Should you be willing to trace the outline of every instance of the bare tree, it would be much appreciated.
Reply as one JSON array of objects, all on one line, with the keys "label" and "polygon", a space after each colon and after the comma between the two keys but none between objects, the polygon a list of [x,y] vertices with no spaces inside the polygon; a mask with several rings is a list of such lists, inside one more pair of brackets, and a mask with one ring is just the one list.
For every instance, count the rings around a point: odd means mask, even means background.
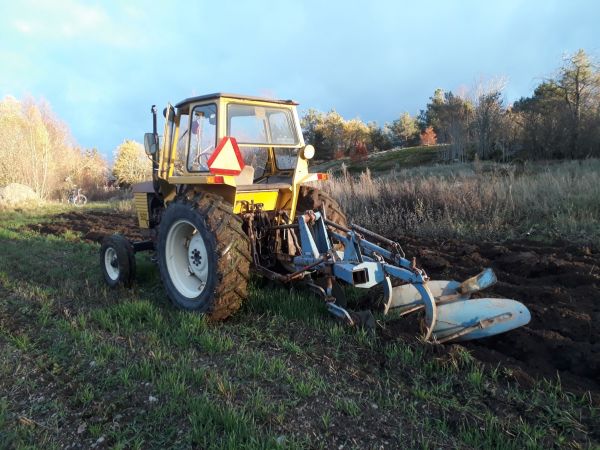
[{"label": "bare tree", "polygon": [[499,144],[499,138],[502,132],[504,109],[502,93],[506,85],[506,79],[502,78],[495,78],[487,81],[481,79],[475,88],[474,113],[474,119],[472,124],[473,132],[476,142],[476,152],[481,159],[489,159],[492,155],[492,153]]},{"label": "bare tree", "polygon": [[598,97],[600,90],[600,73],[597,65],[593,63],[585,52],[581,49],[572,55],[568,55],[564,57],[564,65],[560,68],[556,83],[564,98],[569,115],[570,127],[570,136],[569,147],[572,158],[578,156],[582,149],[582,144],[581,140],[583,119],[583,109],[594,111],[594,106],[598,107]]}]

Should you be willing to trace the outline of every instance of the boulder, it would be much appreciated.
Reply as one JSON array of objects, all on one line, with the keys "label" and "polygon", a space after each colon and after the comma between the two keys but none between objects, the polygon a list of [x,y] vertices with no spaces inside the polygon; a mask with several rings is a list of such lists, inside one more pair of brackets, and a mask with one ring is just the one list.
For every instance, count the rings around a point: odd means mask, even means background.
[{"label": "boulder", "polygon": [[36,202],[40,199],[33,189],[28,186],[16,183],[12,183],[0,188],[0,207],[11,207],[18,206],[24,203]]}]

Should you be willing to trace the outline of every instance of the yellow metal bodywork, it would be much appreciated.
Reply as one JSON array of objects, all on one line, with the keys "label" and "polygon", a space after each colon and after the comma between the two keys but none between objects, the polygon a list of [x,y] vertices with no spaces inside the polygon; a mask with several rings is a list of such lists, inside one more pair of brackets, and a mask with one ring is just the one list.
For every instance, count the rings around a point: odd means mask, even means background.
[{"label": "yellow metal bodywork", "polygon": [[[245,99],[222,95],[184,105],[182,112],[179,107],[176,114],[170,112],[174,110],[170,103],[167,107],[163,143],[158,156],[159,169],[157,173],[163,198],[167,203],[176,197],[177,186],[185,185],[187,189],[191,189],[198,192],[204,191],[216,193],[233,205],[233,212],[239,214],[259,204],[262,211],[274,211],[285,207],[291,220],[294,219],[301,184],[317,180],[317,174],[308,173],[308,160],[303,158],[302,149],[305,145],[300,128],[300,124],[295,104],[271,102],[264,100]],[[292,174],[289,187],[262,185],[258,188],[248,189],[246,185],[238,186],[234,176],[215,176],[207,172],[189,172],[186,164],[174,175],[181,118],[183,114],[190,114],[194,107],[201,105],[217,104],[216,143],[227,135],[227,105],[231,103],[258,106],[272,106],[289,110],[292,114],[297,135],[298,143],[291,145],[278,144],[277,147],[296,148],[299,152],[296,166]],[[153,194],[137,193],[133,196],[141,228],[149,228],[148,196]],[[268,177],[281,173],[276,167],[274,145],[249,144],[248,147],[263,147],[269,154],[264,176]],[[189,148],[190,133],[187,133],[187,148]],[[289,174],[290,170],[284,172]]]},{"label": "yellow metal bodywork", "polygon": [[147,193],[134,193],[134,202],[137,213],[140,228],[149,228],[149,216],[148,197]]},{"label": "yellow metal bodywork", "polygon": [[245,212],[246,206],[252,207],[254,205],[261,205],[261,209],[265,211],[272,211],[277,209],[277,207],[279,196],[279,190],[270,190],[268,191],[255,191],[247,192],[237,191],[236,194],[233,212],[237,214]]}]

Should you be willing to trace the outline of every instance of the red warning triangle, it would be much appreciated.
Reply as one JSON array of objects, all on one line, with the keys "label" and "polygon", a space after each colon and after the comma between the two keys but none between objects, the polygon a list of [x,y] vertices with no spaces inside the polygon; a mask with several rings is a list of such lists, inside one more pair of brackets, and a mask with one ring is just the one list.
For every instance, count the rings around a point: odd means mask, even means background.
[{"label": "red warning triangle", "polygon": [[245,165],[242,156],[235,138],[231,137],[224,137],[219,143],[219,144],[211,156],[207,163],[210,172],[214,174],[227,175],[239,175]]}]

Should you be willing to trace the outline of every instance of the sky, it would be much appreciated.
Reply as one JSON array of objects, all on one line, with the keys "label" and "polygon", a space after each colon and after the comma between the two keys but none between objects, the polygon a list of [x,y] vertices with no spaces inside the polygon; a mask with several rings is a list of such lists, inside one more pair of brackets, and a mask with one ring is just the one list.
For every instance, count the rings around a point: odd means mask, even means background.
[{"label": "sky", "polygon": [[335,109],[347,119],[356,117],[381,124],[392,121],[405,111],[416,115],[436,89],[469,92],[480,81],[501,78],[507,82],[504,94],[506,103],[531,94],[538,82],[556,73],[564,55],[582,48],[596,59],[600,54],[600,2],[594,0],[414,1],[291,0],[215,1],[65,1],[0,0],[0,98],[11,95],[19,99],[28,96],[47,99],[57,116],[68,124],[75,142],[84,148],[98,148],[110,161],[118,145],[128,138],[141,142],[144,132],[151,131],[150,105],[159,105],[159,109],[188,97],[216,92],[228,92],[298,100],[301,112],[311,107],[324,111]]}]

